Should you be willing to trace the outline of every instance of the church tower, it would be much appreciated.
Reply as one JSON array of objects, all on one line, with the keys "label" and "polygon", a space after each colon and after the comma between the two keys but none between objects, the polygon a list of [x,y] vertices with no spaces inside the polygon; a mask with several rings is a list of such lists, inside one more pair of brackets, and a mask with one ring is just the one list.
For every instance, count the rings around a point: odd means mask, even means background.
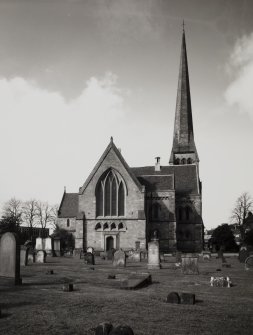
[{"label": "church tower", "polygon": [[192,115],[191,101],[190,90],[189,77],[187,56],[185,36],[185,32],[183,27],[182,41],[178,85],[176,107],[174,129],[173,145],[170,158],[169,165],[176,165],[197,163],[198,165],[199,160],[194,140],[193,124]]}]

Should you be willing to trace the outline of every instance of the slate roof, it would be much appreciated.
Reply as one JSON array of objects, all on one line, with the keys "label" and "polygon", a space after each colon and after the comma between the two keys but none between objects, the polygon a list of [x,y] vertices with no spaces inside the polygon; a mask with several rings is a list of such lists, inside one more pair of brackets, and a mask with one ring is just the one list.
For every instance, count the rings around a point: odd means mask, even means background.
[{"label": "slate roof", "polygon": [[78,212],[78,193],[66,193],[64,192],[63,196],[58,213],[58,217],[61,218],[72,217],[76,217]]},{"label": "slate roof", "polygon": [[[199,183],[197,169],[196,165],[181,165],[165,166],[161,166],[161,171],[155,171],[154,166],[137,167],[131,168],[132,171],[136,176],[141,183],[146,186],[148,191],[149,183],[151,184],[151,192],[153,189],[159,190],[163,190],[168,189],[168,185],[170,189],[175,188],[176,193],[199,194]],[[174,175],[174,188],[173,185],[173,180],[171,175]],[[159,179],[156,183],[154,178]]]}]

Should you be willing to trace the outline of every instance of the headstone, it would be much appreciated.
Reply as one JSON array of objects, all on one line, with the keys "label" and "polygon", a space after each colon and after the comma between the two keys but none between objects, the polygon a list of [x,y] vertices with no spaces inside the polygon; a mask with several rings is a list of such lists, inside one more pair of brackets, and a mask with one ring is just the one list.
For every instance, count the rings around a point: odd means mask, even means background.
[{"label": "headstone", "polygon": [[53,240],[53,256],[59,256],[57,257],[61,256],[61,251],[60,238],[55,237]]},{"label": "headstone", "polygon": [[118,326],[114,328],[113,329],[110,333],[110,335],[134,335],[134,333],[131,327],[127,326]]},{"label": "headstone", "polygon": [[147,250],[142,250],[140,253],[140,255],[141,261],[146,260],[148,258],[148,254]]},{"label": "headstone", "polygon": [[27,266],[28,264],[28,248],[26,246],[22,245],[21,247],[20,245],[20,265],[23,266]]},{"label": "headstone", "polygon": [[37,237],[36,239],[36,243],[35,248],[37,250],[43,250],[44,249],[44,245],[43,240],[41,237]]},{"label": "headstone", "polygon": [[15,284],[19,285],[21,281],[20,274],[20,247],[17,236],[13,233],[8,232],[8,233],[3,234],[0,240],[0,277],[7,277],[14,278],[14,280]]},{"label": "headstone", "polygon": [[28,248],[27,263],[28,265],[31,264],[35,263],[35,252],[33,248]]},{"label": "headstone", "polygon": [[207,251],[204,251],[202,255],[203,259],[203,261],[210,261],[211,259],[211,252]]},{"label": "headstone", "polygon": [[98,326],[97,327],[95,330],[95,335],[109,335],[113,328],[113,327],[111,323],[103,323]]},{"label": "headstone", "polygon": [[245,261],[245,270],[253,270],[253,255],[252,255],[248,257]]},{"label": "headstone", "polygon": [[220,258],[222,262],[222,263],[226,263],[226,260],[224,256],[224,247],[220,247],[219,251],[218,252],[218,258]]},{"label": "headstone", "polygon": [[44,248],[47,254],[48,255],[52,255],[52,238],[50,237],[48,237],[44,239],[44,242],[45,248]]},{"label": "headstone", "polygon": [[192,305],[195,304],[195,294],[187,293],[181,293],[180,298],[181,304],[188,304]]},{"label": "headstone", "polygon": [[140,262],[141,260],[141,255],[140,251],[135,251],[133,252],[129,255],[128,260],[134,262]]},{"label": "headstone", "polygon": [[113,266],[118,267],[125,267],[126,265],[126,256],[125,252],[121,249],[119,250],[118,250],[114,253]]},{"label": "headstone", "polygon": [[248,251],[246,246],[242,246],[239,251],[239,260],[241,263],[245,263],[245,262],[247,258],[248,256],[249,258],[249,251]]},{"label": "headstone", "polygon": [[69,292],[73,291],[73,283],[64,283],[62,288],[64,292]]},{"label": "headstone", "polygon": [[210,285],[214,287],[231,287],[232,282],[231,281],[229,277],[211,277],[210,281]]},{"label": "headstone", "polygon": [[159,241],[155,241],[155,240],[148,243],[148,266],[147,264],[148,269],[160,269],[160,264],[159,247]]},{"label": "headstone", "polygon": [[46,261],[46,252],[43,250],[39,250],[36,252],[36,256],[35,257],[36,263],[45,263]]},{"label": "headstone", "polygon": [[178,293],[176,292],[171,292],[167,297],[167,298],[166,302],[169,303],[180,304],[180,298]]},{"label": "headstone", "polygon": [[95,265],[94,254],[93,254],[89,252],[85,255],[84,259],[85,263],[91,265]]},{"label": "headstone", "polygon": [[182,270],[183,274],[190,275],[199,274],[198,265],[198,256],[194,254],[183,254],[182,257]]},{"label": "headstone", "polygon": [[178,251],[176,251],[176,263],[181,263],[182,261],[182,252]]},{"label": "headstone", "polygon": [[88,247],[87,249],[87,253],[91,253],[94,254],[94,248],[92,247]]},{"label": "headstone", "polygon": [[113,260],[114,256],[114,255],[116,251],[114,248],[110,248],[112,249],[108,250],[106,256],[107,260]]},{"label": "headstone", "polygon": [[148,273],[133,273],[135,274],[130,274],[127,278],[122,280],[121,283],[120,287],[121,289],[134,290],[142,288],[147,286],[151,284],[152,282],[152,278],[150,274]]}]

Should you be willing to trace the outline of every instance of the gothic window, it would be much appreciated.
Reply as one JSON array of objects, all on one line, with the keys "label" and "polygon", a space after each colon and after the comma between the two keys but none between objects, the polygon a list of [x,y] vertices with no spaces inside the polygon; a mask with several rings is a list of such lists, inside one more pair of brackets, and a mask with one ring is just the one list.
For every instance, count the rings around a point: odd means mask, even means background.
[{"label": "gothic window", "polygon": [[186,159],[184,157],[181,161],[182,166],[183,165],[186,164]]},{"label": "gothic window", "polygon": [[159,205],[160,204],[156,203],[154,205],[153,203],[153,208],[151,209],[153,209],[152,213],[153,219],[158,219],[159,215]]},{"label": "gothic window", "polygon": [[97,223],[95,227],[95,231],[96,230],[103,228],[101,227],[101,223]]},{"label": "gothic window", "polygon": [[70,221],[71,220],[67,219],[67,227],[71,226],[70,225]]},{"label": "gothic window", "polygon": [[104,230],[109,228],[107,221],[105,224],[104,222],[103,229]]},{"label": "gothic window", "polygon": [[178,158],[176,158],[175,163],[175,165],[179,165],[180,161],[180,159]]},{"label": "gothic window", "polygon": [[192,159],[190,158],[187,159],[187,164],[192,164]]},{"label": "gothic window", "polygon": [[97,185],[95,194],[96,198],[96,216],[125,216],[125,192],[126,188],[123,180],[119,173],[111,169],[105,173],[99,181]]}]

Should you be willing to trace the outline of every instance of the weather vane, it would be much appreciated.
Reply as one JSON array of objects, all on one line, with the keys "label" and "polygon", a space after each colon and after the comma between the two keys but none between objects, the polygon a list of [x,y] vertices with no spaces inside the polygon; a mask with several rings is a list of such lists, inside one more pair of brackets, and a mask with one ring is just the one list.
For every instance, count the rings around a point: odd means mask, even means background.
[{"label": "weather vane", "polygon": [[185,32],[185,24],[183,19],[183,25],[182,23],[183,28],[183,32]]}]

